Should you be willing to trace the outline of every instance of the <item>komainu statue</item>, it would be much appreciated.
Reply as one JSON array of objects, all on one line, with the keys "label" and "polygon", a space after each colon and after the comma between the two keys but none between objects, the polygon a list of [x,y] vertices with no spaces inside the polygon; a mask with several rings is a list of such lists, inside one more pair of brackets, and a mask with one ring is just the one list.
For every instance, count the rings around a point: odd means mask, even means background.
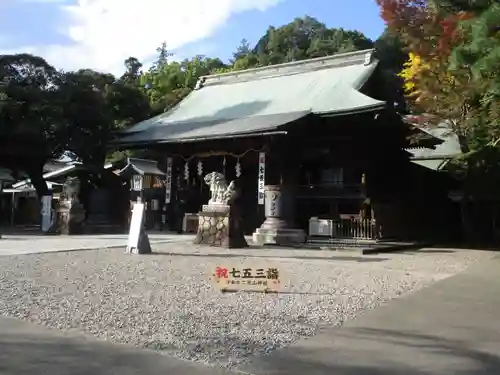
[{"label": "komainu statue", "polygon": [[216,172],[212,172],[207,174],[204,178],[205,183],[209,186],[211,194],[208,204],[202,206],[202,210],[198,214],[198,225],[197,234],[193,244],[202,244],[212,246],[218,246],[228,248],[240,248],[249,247],[245,239],[242,224],[242,218],[240,204],[238,201],[238,191],[234,180],[228,185],[223,174]]},{"label": "komainu statue", "polygon": [[236,193],[235,184],[233,180],[228,186],[225,178],[223,174],[218,172],[211,172],[204,177],[205,183],[210,186],[211,197],[207,205],[227,205],[231,203]]}]

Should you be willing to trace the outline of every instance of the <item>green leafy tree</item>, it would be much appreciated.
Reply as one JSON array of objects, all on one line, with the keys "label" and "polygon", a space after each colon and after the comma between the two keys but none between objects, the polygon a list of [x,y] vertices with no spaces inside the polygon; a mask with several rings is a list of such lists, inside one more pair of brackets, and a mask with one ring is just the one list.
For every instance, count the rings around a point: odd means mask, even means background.
[{"label": "green leafy tree", "polygon": [[238,46],[236,50],[233,54],[233,58],[232,63],[233,63],[239,59],[243,58],[251,53],[250,43],[246,39],[242,39],[239,46]]},{"label": "green leafy tree", "polygon": [[155,65],[160,68],[164,65],[168,64],[168,58],[173,56],[173,53],[172,53],[168,51],[166,42],[163,42],[161,46],[157,48],[158,56],[158,58]]},{"label": "green leafy tree", "polygon": [[[451,63],[451,68],[454,72],[465,66],[470,68],[472,79],[484,93],[480,102],[484,121],[492,125],[500,123],[500,77],[498,73],[500,69],[500,3],[495,0],[446,0],[433,0],[432,4],[439,10],[446,13],[460,13],[470,15],[460,22],[458,31],[466,37],[461,39],[461,43],[452,50]],[[495,128],[492,136],[496,138],[494,142],[500,139],[500,130]]]},{"label": "green leafy tree", "polygon": [[296,18],[290,23],[281,27],[277,28],[271,26],[267,31],[260,39],[253,50],[254,54],[260,57],[267,56],[266,60],[261,58],[260,62],[266,62],[263,65],[280,63],[318,57],[327,56],[338,53],[347,52],[371,48],[374,46],[373,42],[361,33],[357,31],[351,31],[342,29],[330,28],[313,17],[306,16],[302,18]]},{"label": "green leafy tree", "polygon": [[39,196],[48,194],[48,187],[42,176],[44,164],[50,159],[58,156],[63,152],[58,137],[59,127],[61,123],[60,108],[54,105],[58,88],[57,84],[59,73],[42,58],[28,54],[0,55],[0,164],[17,172],[22,172],[28,175]]},{"label": "green leafy tree", "polygon": [[151,113],[148,99],[145,93],[141,88],[116,80],[114,76],[89,70],[81,70],[74,72],[68,72],[61,76],[59,95],[59,103],[63,111],[66,126],[61,131],[60,139],[64,142],[65,149],[73,154],[85,164],[97,168],[102,168],[108,151],[108,146],[115,132],[149,117]]},{"label": "green leafy tree", "polygon": [[142,73],[141,69],[143,65],[136,57],[130,57],[124,61],[125,69],[125,73],[121,76],[120,81],[135,85],[139,84],[139,80]]},{"label": "green leafy tree", "polygon": [[[158,114],[174,106],[179,102],[194,89],[199,77],[223,71],[226,66],[219,58],[211,58],[200,55],[190,59],[186,59],[180,62],[174,61],[161,64],[156,64],[147,72],[142,75],[140,79],[141,85],[147,89],[147,94],[153,109],[153,113]],[[160,47],[160,60],[165,53]]]},{"label": "green leafy tree", "polygon": [[407,112],[407,106],[403,84],[403,80],[399,73],[401,72],[408,58],[408,54],[405,50],[405,46],[401,39],[396,35],[392,34],[387,28],[375,42],[376,56],[380,62],[381,75],[383,78],[384,89],[388,97],[388,101],[394,103],[399,112],[403,113]]}]

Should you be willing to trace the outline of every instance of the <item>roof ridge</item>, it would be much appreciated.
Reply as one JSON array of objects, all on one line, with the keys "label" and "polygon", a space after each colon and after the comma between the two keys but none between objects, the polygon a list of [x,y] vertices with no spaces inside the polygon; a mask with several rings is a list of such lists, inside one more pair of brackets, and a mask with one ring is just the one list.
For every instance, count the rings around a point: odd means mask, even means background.
[{"label": "roof ridge", "polygon": [[248,69],[239,71],[215,74],[200,77],[196,85],[195,90],[200,89],[205,86],[216,84],[221,84],[243,80],[251,80],[270,77],[280,75],[285,75],[296,74],[318,69],[331,68],[341,66],[362,64],[369,65],[374,61],[374,53],[375,49],[366,49],[358,51],[336,54],[328,56],[309,59],[290,62]]}]

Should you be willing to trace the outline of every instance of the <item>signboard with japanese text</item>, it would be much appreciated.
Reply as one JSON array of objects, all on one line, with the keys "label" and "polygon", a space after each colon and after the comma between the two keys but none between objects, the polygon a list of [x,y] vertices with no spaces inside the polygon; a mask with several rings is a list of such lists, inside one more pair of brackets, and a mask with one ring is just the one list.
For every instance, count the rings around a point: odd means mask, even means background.
[{"label": "signboard with japanese text", "polygon": [[279,290],[281,286],[281,276],[279,268],[271,266],[271,267],[243,265],[235,266],[224,266],[216,266],[212,273],[212,279],[216,287],[224,291],[234,291],[238,290],[255,291],[259,291],[264,292],[271,291],[275,292]]},{"label": "signboard with japanese text", "polygon": [[260,205],[264,205],[265,199],[265,167],[266,157],[265,152],[260,152],[259,155],[258,186],[258,204]]},{"label": "signboard with japanese text", "polygon": [[166,171],[165,190],[165,203],[170,203],[171,201],[172,180],[172,170],[173,160],[170,156],[167,159]]}]

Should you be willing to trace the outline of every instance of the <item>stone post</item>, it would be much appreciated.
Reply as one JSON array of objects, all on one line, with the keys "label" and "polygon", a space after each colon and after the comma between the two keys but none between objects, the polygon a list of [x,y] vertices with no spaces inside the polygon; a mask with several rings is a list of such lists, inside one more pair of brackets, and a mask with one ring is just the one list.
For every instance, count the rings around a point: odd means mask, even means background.
[{"label": "stone post", "polygon": [[293,228],[294,203],[294,194],[290,187],[282,185],[267,185],[265,188],[265,214],[266,218],[263,224],[256,231],[253,235],[253,243],[260,245],[281,245],[296,246],[304,243],[306,238],[304,230]]}]

